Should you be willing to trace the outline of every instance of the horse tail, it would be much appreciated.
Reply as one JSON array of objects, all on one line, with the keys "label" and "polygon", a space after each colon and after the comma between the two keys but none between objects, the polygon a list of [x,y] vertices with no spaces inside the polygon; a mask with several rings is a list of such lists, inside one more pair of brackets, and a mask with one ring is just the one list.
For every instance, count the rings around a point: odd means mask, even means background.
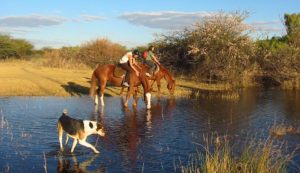
[{"label": "horse tail", "polygon": [[97,82],[97,78],[95,72],[95,70],[92,75],[91,81],[91,85],[89,93],[91,97],[94,97],[95,95],[96,88]]}]

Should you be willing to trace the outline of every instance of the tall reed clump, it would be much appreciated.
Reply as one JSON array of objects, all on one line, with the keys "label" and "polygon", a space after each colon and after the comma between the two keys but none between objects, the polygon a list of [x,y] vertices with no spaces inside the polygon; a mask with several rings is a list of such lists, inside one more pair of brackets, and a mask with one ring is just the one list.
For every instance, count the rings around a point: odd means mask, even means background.
[{"label": "tall reed clump", "polygon": [[216,136],[212,145],[207,143],[207,145],[204,149],[204,153],[199,153],[190,159],[189,163],[185,166],[181,166],[181,173],[198,173],[202,172],[209,173],[280,173],[287,172],[287,166],[291,161],[293,154],[283,154],[283,145],[275,145],[273,141],[269,139],[258,144],[257,141],[253,140],[245,144],[240,153],[233,146],[225,137],[223,140]]}]

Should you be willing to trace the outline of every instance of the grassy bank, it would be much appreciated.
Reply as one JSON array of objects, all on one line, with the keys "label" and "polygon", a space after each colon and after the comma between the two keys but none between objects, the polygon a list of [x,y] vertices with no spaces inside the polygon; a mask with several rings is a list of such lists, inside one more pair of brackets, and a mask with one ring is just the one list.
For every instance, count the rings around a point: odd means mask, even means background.
[{"label": "grassy bank", "polygon": [[[264,140],[258,141],[254,139],[245,142],[242,146],[236,147],[230,143],[227,137],[214,137],[210,139],[206,139],[206,146],[204,143],[204,152],[200,152],[194,155],[191,155],[188,165],[180,165],[179,163],[178,169],[183,173],[198,173],[202,172],[209,173],[255,173],[283,173],[288,172],[287,167],[292,164],[292,160],[294,156],[294,152],[289,154],[285,153],[285,149],[282,144],[276,144],[275,141],[270,138]],[[237,148],[241,149],[237,152]],[[200,143],[199,145],[203,147]]]},{"label": "grassy bank", "polygon": [[[68,96],[88,94],[90,85],[90,78],[93,70],[89,68],[73,69],[51,68],[40,65],[40,61],[29,61],[13,60],[11,61],[0,61],[0,95],[3,96]],[[176,89],[175,96],[188,96],[196,94],[203,90],[218,90],[216,91],[226,90],[230,88],[228,85],[222,85],[198,83],[180,78],[176,78]],[[105,90],[107,95],[114,96],[118,95],[120,91],[120,87],[109,87]],[[162,95],[168,95],[167,85],[165,81],[162,82]],[[157,91],[156,84],[153,92]]]}]

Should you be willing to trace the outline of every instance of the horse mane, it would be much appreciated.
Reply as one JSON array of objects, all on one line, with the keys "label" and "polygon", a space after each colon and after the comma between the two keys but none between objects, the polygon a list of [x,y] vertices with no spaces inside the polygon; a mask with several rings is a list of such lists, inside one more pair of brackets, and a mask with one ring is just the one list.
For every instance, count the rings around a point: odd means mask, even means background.
[{"label": "horse mane", "polygon": [[171,80],[172,82],[176,81],[173,79],[173,76],[171,74],[164,66],[161,65],[159,66],[162,72],[167,76],[168,80]]}]

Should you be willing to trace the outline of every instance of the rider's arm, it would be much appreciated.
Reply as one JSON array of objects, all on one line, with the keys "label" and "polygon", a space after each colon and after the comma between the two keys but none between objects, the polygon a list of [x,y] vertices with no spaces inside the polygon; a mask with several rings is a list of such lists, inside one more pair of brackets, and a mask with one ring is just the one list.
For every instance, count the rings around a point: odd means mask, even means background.
[{"label": "rider's arm", "polygon": [[136,72],[134,73],[138,73],[137,69],[134,67],[134,61],[133,63],[134,60],[132,56],[128,56],[129,62],[130,67]]},{"label": "rider's arm", "polygon": [[136,67],[140,68],[139,69],[139,70],[143,69],[136,63],[136,59],[134,58],[132,58],[133,62],[133,63],[135,66]]},{"label": "rider's arm", "polygon": [[157,59],[156,56],[153,56],[153,60],[158,64],[160,65],[160,63]]},{"label": "rider's arm", "polygon": [[154,54],[155,53],[151,53],[151,57],[154,62],[159,65],[160,65],[160,63],[157,58]]}]

